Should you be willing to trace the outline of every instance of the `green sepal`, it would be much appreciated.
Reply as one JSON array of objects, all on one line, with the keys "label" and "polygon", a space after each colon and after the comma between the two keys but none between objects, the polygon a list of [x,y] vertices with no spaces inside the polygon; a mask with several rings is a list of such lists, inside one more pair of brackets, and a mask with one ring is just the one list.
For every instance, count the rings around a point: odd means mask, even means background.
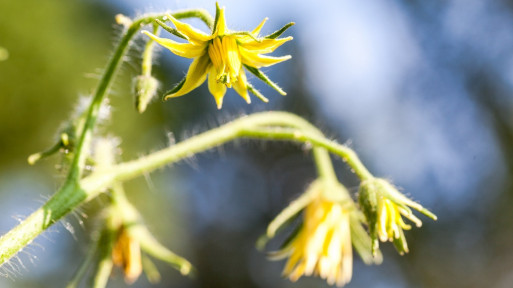
[{"label": "green sepal", "polygon": [[180,32],[178,30],[167,25],[162,21],[158,19],[155,19],[155,22],[165,30],[174,35],[183,39],[188,40],[187,37]]},{"label": "green sepal", "polygon": [[358,201],[361,209],[367,221],[367,225],[369,229],[370,238],[372,242],[371,249],[373,255],[379,251],[379,243],[377,235],[378,215],[378,202],[376,190],[377,188],[373,179],[367,180],[361,183],[359,190],[358,197]]},{"label": "green sepal", "polygon": [[[255,244],[256,249],[262,252],[265,248],[270,239],[274,237],[269,237],[266,232],[264,234],[260,236],[257,240]],[[275,234],[279,232],[285,228],[286,227],[290,225],[301,215],[300,211],[298,212],[292,216],[279,226],[275,232]],[[280,249],[284,247],[292,239],[288,239],[293,235],[297,235],[298,230],[296,232],[297,227],[292,233],[284,242],[280,247]],[[301,224],[298,226],[302,226],[302,222]]]},{"label": "green sepal", "polygon": [[318,188],[319,182],[316,181],[312,183],[306,192],[296,199],[289,204],[285,209],[280,212],[268,226],[267,231],[267,236],[270,238],[274,237],[277,231],[283,227],[293,218],[305,208],[312,200],[316,193],[318,193]]},{"label": "green sepal", "polygon": [[376,182],[379,186],[380,190],[384,197],[389,199],[411,214],[412,212],[408,206],[418,211],[428,217],[434,220],[437,220],[437,216],[425,208],[420,204],[411,200],[403,194],[398,191],[391,183],[384,179],[377,179]]},{"label": "green sepal", "polygon": [[350,218],[350,222],[351,238],[352,244],[364,263],[368,265],[375,264],[381,264],[383,259],[381,252],[378,248],[373,250],[374,239],[369,236],[362,225],[359,219],[358,213],[352,212]]},{"label": "green sepal", "polygon": [[146,254],[142,253],[141,256],[141,262],[143,270],[148,280],[151,284],[156,284],[161,281],[161,276],[156,266]]},{"label": "green sepal", "polygon": [[297,225],[291,233],[280,246],[280,249],[283,249],[287,247],[297,236],[303,227],[303,222],[302,222],[298,225]]},{"label": "green sepal", "polygon": [[281,28],[273,33],[266,36],[263,38],[271,39],[275,39],[285,32],[286,30],[296,24],[293,22],[291,22],[285,25]]},{"label": "green sepal", "polygon": [[247,83],[247,88],[249,92],[250,92],[258,98],[265,103],[269,102],[269,101],[266,97],[262,95],[260,91],[259,91],[255,88],[249,83]]},{"label": "green sepal", "polygon": [[404,233],[402,229],[400,229],[399,232],[399,236],[400,237],[396,238],[394,236],[393,243],[396,249],[400,255],[404,255],[404,253],[408,253],[409,251],[406,239]]},{"label": "green sepal", "polygon": [[185,76],[183,79],[170,90],[166,92],[164,98],[168,97],[170,95],[175,93],[181,89],[184,84],[186,80]]},{"label": "green sepal", "polygon": [[212,28],[212,33],[216,30],[218,21],[219,20],[220,10],[221,10],[219,6],[218,2],[216,2],[216,10],[214,24]]},{"label": "green sepal", "polygon": [[45,151],[32,154],[27,158],[27,163],[28,161],[29,165],[33,165],[37,162],[42,159],[50,156],[54,154],[59,151],[61,147],[63,147],[62,141],[60,140],[54,145]]},{"label": "green sepal", "polygon": [[282,95],[286,95],[286,92],[285,92],[275,83],[271,81],[267,75],[266,75],[261,71],[257,68],[244,64],[244,67],[250,72],[265,83],[270,86]]}]

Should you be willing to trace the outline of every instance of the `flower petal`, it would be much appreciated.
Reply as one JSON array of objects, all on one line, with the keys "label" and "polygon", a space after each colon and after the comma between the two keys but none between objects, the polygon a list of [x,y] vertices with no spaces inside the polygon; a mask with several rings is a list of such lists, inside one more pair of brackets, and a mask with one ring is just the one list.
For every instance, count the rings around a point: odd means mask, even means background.
[{"label": "flower petal", "polygon": [[226,34],[228,31],[226,24],[224,9],[226,9],[224,7],[220,9],[219,13],[219,17],[217,22],[217,26],[215,28],[213,35],[214,37],[218,36],[222,36]]},{"label": "flower petal", "polygon": [[216,77],[217,73],[215,68],[214,65],[211,65],[208,70],[208,86],[210,93],[214,96],[217,106],[218,109],[222,109],[223,99],[226,92],[226,85],[217,82]]},{"label": "flower petal", "polygon": [[310,203],[319,192],[320,183],[316,181],[312,183],[306,192],[296,199],[291,202],[287,207],[274,218],[268,226],[266,233],[268,237],[274,237],[276,233],[286,222],[297,214]]},{"label": "flower petal", "polygon": [[230,74],[232,74],[231,77],[236,77],[238,72],[241,70],[242,66],[241,62],[241,58],[235,38],[227,36],[222,38],[222,43],[223,49],[222,54],[223,52],[226,56],[226,60],[230,69]]},{"label": "flower petal", "polygon": [[182,43],[176,42],[170,39],[158,37],[147,31],[142,32],[147,35],[155,41],[161,45],[165,47],[175,54],[182,57],[189,58],[195,58],[200,56],[206,52],[206,42],[202,45],[197,45],[189,43]]},{"label": "flower petal", "polygon": [[239,45],[239,50],[241,54],[242,58],[242,63],[243,63],[256,68],[265,67],[269,66],[282,62],[291,58],[290,54],[285,56],[280,57],[276,57],[261,55],[255,53],[244,48],[240,46]]},{"label": "flower petal", "polygon": [[258,35],[260,32],[263,26],[266,22],[268,20],[267,16],[266,18],[264,18],[260,24],[251,32],[253,35],[258,36]]},{"label": "flower petal", "polygon": [[247,80],[246,75],[244,69],[241,68],[237,80],[233,85],[234,90],[250,105],[251,101],[248,92]]},{"label": "flower petal", "polygon": [[294,38],[290,36],[289,37],[277,39],[262,39],[260,42],[252,40],[253,41],[241,41],[239,45],[241,47],[243,47],[249,51],[250,51],[257,54],[264,54],[273,52],[274,50],[286,42],[291,40]]},{"label": "flower petal", "polygon": [[165,15],[169,18],[169,19],[175,26],[178,31],[188,38],[188,40],[197,44],[202,44],[202,42],[205,42],[211,39],[212,37],[199,30],[196,29],[190,25],[180,21],[175,18],[170,14],[169,13]]},{"label": "flower petal", "polygon": [[207,53],[206,53],[201,56],[195,59],[191,64],[187,73],[185,82],[181,88],[176,92],[172,94],[166,96],[165,99],[170,98],[181,96],[188,93],[199,86],[205,81],[207,74],[207,70],[209,63],[210,65],[210,60]]}]

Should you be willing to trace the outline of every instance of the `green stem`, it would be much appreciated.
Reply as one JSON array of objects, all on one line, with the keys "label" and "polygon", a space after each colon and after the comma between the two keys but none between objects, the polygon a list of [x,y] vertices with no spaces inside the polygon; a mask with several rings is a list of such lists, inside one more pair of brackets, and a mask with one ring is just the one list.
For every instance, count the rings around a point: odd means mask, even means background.
[{"label": "green stem", "polygon": [[[163,166],[176,162],[200,152],[213,148],[240,137],[258,136],[264,139],[277,139],[303,141],[311,142],[314,146],[314,155],[319,166],[320,174],[331,167],[326,149],[341,155],[346,155],[349,163],[360,164],[352,168],[360,174],[367,177],[369,173],[362,169],[363,165],[345,149],[327,141],[322,140],[323,136],[320,131],[301,117],[286,112],[264,112],[245,117],[198,135],[172,146],[135,160],[112,166],[108,171],[103,170],[92,174],[81,180],[76,184],[68,182],[43,206],[36,211],[16,227],[0,238],[0,264],[4,263],[51,225],[81,204],[92,199],[107,188],[118,182],[122,182],[143,175]],[[291,127],[297,129],[298,133],[285,133],[279,138],[271,133],[264,135],[251,134],[247,131],[261,131],[262,127]],[[298,136],[303,132],[304,136]]]},{"label": "green stem", "polygon": [[[81,178],[82,173],[87,155],[86,151],[88,150],[93,131],[102,102],[109,88],[116,73],[133,37],[142,26],[152,23],[155,19],[164,20],[167,13],[148,15],[134,20],[121,39],[113,55],[108,64],[106,69],[94,94],[94,96],[88,110],[84,128],[80,136],[76,146],[75,155],[70,168],[70,172],[68,176],[68,181],[76,181]],[[210,27],[214,24],[212,18],[205,10],[185,10],[170,14],[177,19],[196,17],[202,20]]]},{"label": "green stem", "polygon": [[[151,76],[152,64],[152,58],[154,42],[156,42],[151,38],[147,41],[142,57],[142,75],[149,76]],[[154,23],[153,26],[153,34],[157,36],[158,36],[158,34],[159,26]]]},{"label": "green stem", "polygon": [[303,132],[297,129],[275,128],[264,128],[262,129],[254,129],[242,131],[242,136],[254,138],[264,139],[291,140],[310,143],[315,146],[324,148],[330,152],[339,156],[349,165],[357,176],[363,181],[373,178],[372,174],[367,169],[360,160],[356,153],[348,147],[322,137]]}]

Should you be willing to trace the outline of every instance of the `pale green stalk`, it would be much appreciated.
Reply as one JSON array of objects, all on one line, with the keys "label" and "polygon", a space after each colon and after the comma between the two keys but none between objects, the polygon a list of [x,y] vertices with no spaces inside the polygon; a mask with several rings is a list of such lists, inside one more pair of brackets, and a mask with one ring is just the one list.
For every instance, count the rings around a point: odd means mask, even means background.
[{"label": "pale green stalk", "polygon": [[362,181],[374,178],[360,160],[356,153],[350,148],[346,146],[327,139],[323,136],[306,133],[298,129],[282,128],[263,128],[259,130],[254,129],[241,132],[243,136],[248,137],[282,140],[292,140],[300,142],[307,142],[319,147],[323,147],[330,152],[339,156],[352,168],[354,172]]},{"label": "pale green stalk", "polygon": [[[142,56],[142,75],[149,76],[151,76],[152,64],[153,47],[155,42],[151,37],[147,42]],[[158,32],[159,26],[155,24],[153,24],[153,34],[158,36]]]}]

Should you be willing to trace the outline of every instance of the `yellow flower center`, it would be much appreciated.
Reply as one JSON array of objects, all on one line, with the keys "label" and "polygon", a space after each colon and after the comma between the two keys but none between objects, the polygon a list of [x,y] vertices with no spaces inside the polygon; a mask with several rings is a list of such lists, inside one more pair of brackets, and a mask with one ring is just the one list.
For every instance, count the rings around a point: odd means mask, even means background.
[{"label": "yellow flower center", "polygon": [[232,88],[232,83],[237,81],[241,67],[241,57],[235,37],[231,36],[225,36],[221,37],[215,37],[209,45],[208,48],[208,54],[217,73],[216,78],[216,82],[225,84],[228,88]]}]

